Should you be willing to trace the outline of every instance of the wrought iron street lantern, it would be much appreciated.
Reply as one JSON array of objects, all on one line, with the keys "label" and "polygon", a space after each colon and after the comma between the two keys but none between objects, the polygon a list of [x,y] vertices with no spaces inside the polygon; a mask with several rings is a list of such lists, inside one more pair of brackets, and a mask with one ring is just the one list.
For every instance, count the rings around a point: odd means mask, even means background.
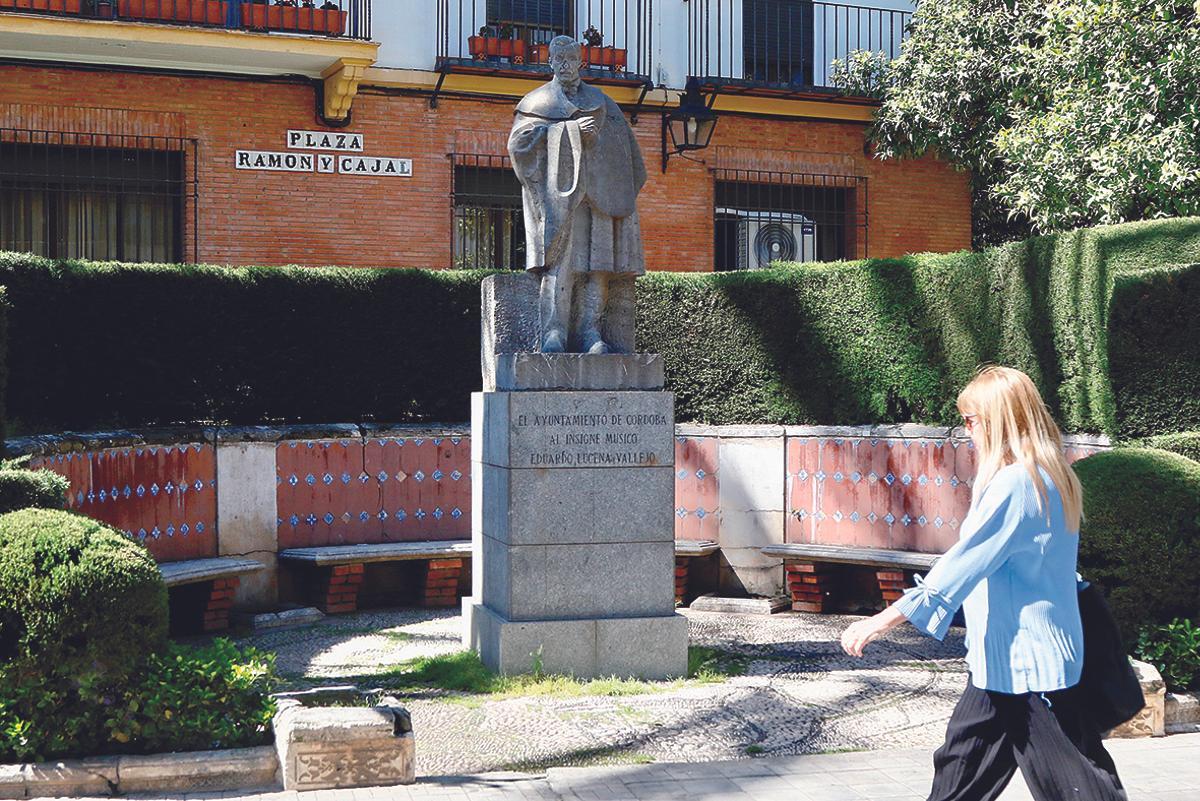
[{"label": "wrought iron street lantern", "polygon": [[698,82],[694,78],[689,80],[687,87],[678,107],[663,115],[662,146],[662,172],[666,172],[669,156],[707,148],[713,135],[717,120],[717,115],[705,101],[699,89]]}]

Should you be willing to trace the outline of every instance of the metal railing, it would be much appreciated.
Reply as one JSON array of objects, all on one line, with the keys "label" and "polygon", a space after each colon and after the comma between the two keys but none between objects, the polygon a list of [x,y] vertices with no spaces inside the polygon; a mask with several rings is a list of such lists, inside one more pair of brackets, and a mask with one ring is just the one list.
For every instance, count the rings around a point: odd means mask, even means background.
[{"label": "metal railing", "polygon": [[569,35],[583,44],[584,71],[590,78],[645,79],[651,75],[653,17],[655,0],[437,0],[437,58],[439,70],[457,66],[471,66],[499,71],[550,71],[548,42],[558,35]]},{"label": "metal railing", "polygon": [[688,34],[689,74],[709,85],[725,83],[779,89],[837,89],[832,63],[858,51],[881,53],[887,60],[898,56],[913,15],[910,11],[804,0],[690,0]]},{"label": "metal railing", "polygon": [[99,134],[0,128],[0,250],[27,252],[52,258],[173,263],[198,259],[198,204],[197,142],[193,139],[156,136]]},{"label": "metal railing", "polygon": [[30,13],[175,25],[218,27],[271,32],[370,40],[371,36],[371,0],[0,0],[0,12]]}]

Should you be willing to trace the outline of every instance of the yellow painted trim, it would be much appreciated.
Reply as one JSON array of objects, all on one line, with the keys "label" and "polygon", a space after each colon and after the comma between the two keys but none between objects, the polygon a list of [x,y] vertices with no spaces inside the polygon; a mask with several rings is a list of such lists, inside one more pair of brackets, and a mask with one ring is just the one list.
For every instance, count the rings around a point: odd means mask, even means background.
[{"label": "yellow painted trim", "polygon": [[[727,95],[719,95],[714,107],[717,111],[779,116],[870,122],[873,118],[874,106],[867,104],[801,99]],[[490,95],[504,97],[520,97],[527,93],[537,80],[467,73],[449,73],[443,83],[442,91]],[[362,83],[369,86],[432,91],[437,83],[438,74],[430,71],[372,67],[366,70]],[[678,90],[655,89],[648,92],[642,104],[652,108],[676,106],[682,93]],[[640,87],[611,86],[600,85],[601,89],[618,103],[635,104],[641,93]]]},{"label": "yellow painted trim", "polygon": [[874,118],[874,106],[834,101],[728,95],[718,95],[713,109],[719,112],[732,112],[778,116],[843,120],[858,122],[871,122]]},{"label": "yellow painted trim", "polygon": [[322,73],[324,81],[324,114],[327,120],[344,121],[349,113],[353,101],[364,73],[373,61],[364,58],[352,59],[343,58]]},{"label": "yellow painted trim", "polygon": [[34,16],[4,12],[0,16],[0,33],[13,33],[25,36],[65,37],[106,42],[116,40],[154,44],[200,47],[216,47],[254,53],[293,54],[328,57],[331,63],[344,59],[363,59],[373,64],[379,47],[379,43],[339,38],[295,36],[278,34],[264,34],[249,31],[166,25],[152,23]]}]

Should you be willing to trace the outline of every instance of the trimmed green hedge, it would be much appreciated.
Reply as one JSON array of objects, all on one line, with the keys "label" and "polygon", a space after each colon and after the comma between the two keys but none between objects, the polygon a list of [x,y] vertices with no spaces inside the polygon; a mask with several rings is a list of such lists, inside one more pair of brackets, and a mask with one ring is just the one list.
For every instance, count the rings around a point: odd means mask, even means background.
[{"label": "trimmed green hedge", "polygon": [[1140,444],[1146,447],[1169,451],[1186,457],[1200,463],[1200,431],[1190,431],[1153,437],[1143,440]]},{"label": "trimmed green hedge", "polygon": [[[805,423],[954,422],[954,397],[981,362],[1002,362],[1030,372],[1065,428],[1127,438],[1200,427],[1200,316],[1193,313],[1200,290],[1200,267],[1162,266],[1200,260],[1200,218],[1187,218],[1096,228],[1048,236],[989,250],[849,263],[790,265],[755,273],[652,273],[639,281],[638,330],[641,349],[663,353],[670,388],[677,393],[677,419],[713,423]],[[469,417],[469,392],[479,388],[479,273],[314,268],[235,268],[56,263],[30,256],[0,253],[0,279],[12,299],[9,407],[14,429],[28,432],[185,422],[463,421]]]},{"label": "trimmed green hedge", "polygon": [[469,415],[469,393],[479,388],[480,273],[316,268],[238,268],[55,262],[28,255],[0,253],[0,283],[8,286],[11,309],[9,419],[22,432],[102,429],[106,427],[210,421],[240,423],[272,421],[465,420]]},{"label": "trimmed green hedge", "polygon": [[1099,453],[1077,462],[1074,468],[1083,486],[1085,516],[1081,526],[1079,562],[1081,575],[1104,588],[1127,645],[1132,646],[1142,625],[1165,624],[1176,618],[1198,618],[1200,610],[1200,524],[1200,465],[1180,455],[1159,450],[1129,447]]},{"label": "trimmed green hedge", "polygon": [[0,514],[27,508],[63,509],[66,505],[66,497],[69,490],[69,482],[67,478],[48,470],[7,469],[0,467]]},{"label": "trimmed green hedge", "polygon": [[1065,429],[1129,437],[1200,426],[1200,316],[1195,313],[1200,295],[1200,268],[1156,265],[1200,258],[1200,219],[1190,218],[1095,228],[1042,237],[989,250],[832,264],[792,264],[761,272],[684,275],[657,273],[642,279],[639,303],[639,347],[663,354],[680,419],[716,423],[955,422],[955,395],[982,362],[999,362],[1028,371]]}]

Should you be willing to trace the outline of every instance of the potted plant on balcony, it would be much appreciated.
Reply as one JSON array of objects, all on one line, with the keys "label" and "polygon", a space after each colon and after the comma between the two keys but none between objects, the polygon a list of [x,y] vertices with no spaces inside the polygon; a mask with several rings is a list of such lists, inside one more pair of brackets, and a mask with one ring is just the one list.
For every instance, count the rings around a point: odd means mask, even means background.
[{"label": "potted plant on balcony", "polygon": [[348,14],[335,3],[327,1],[317,8],[315,0],[275,0],[273,5],[254,3],[243,8],[243,27],[254,30],[308,33],[337,36],[344,33]]},{"label": "potted plant on balcony", "polygon": [[526,60],[526,42],[514,36],[515,32],[512,24],[504,23],[493,28],[487,25],[480,27],[478,35],[468,38],[469,51],[475,60],[486,60],[490,58],[503,58],[514,64],[524,64]]},{"label": "potted plant on balcony", "polygon": [[83,0],[0,0],[0,8],[9,8],[21,10],[47,11],[63,13],[76,14],[81,13]]},{"label": "potted plant on balcony", "polygon": [[[140,19],[157,21],[223,25],[228,11],[228,3],[223,0],[117,0],[118,16],[125,19]],[[103,3],[97,2],[98,9]]]},{"label": "potted plant on balcony", "polygon": [[584,66],[608,68],[616,72],[624,72],[627,64],[627,49],[603,45],[603,35],[594,25],[590,25],[583,33],[582,57]]}]

